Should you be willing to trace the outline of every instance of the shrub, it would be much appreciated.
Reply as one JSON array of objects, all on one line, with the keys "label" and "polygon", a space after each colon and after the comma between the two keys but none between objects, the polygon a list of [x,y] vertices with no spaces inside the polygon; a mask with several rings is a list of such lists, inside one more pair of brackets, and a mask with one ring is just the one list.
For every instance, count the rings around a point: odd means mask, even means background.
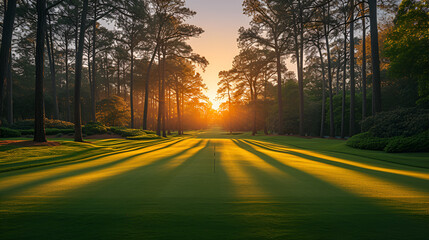
[{"label": "shrub", "polygon": [[5,138],[20,137],[21,135],[22,134],[18,131],[13,129],[2,127],[0,127],[0,136],[1,138]]},{"label": "shrub", "polygon": [[62,129],[50,128],[46,128],[45,131],[46,135],[52,135],[65,134],[74,133],[74,129]]},{"label": "shrub", "polygon": [[84,134],[89,135],[99,134],[103,134],[107,133],[107,127],[102,124],[103,123],[95,122],[89,122],[91,123],[87,123],[82,129]]},{"label": "shrub", "polygon": [[155,134],[142,134],[144,135],[133,136],[127,137],[127,139],[132,140],[143,140],[156,139],[160,139],[161,137]]},{"label": "shrub", "polygon": [[349,139],[346,143],[346,145],[354,148],[372,150],[383,150],[386,146],[388,144],[389,140],[388,138],[383,138],[375,137],[372,133],[368,132],[367,132],[355,135]]},{"label": "shrub", "polygon": [[26,129],[22,130],[19,130],[22,136],[23,135],[34,135],[34,129]]},{"label": "shrub", "polygon": [[114,133],[120,135],[124,137],[134,136],[138,136],[146,133],[142,130],[138,129],[131,129],[123,127],[111,127],[110,130]]},{"label": "shrub", "polygon": [[405,137],[401,136],[392,138],[389,141],[389,142],[384,149],[384,151],[392,153],[405,152],[416,152],[429,151],[429,131],[428,131],[409,137]]},{"label": "shrub", "polygon": [[[74,129],[65,129],[49,128],[45,128],[45,134],[48,135],[68,134],[72,134],[74,133]],[[27,129],[23,130],[19,130],[22,136],[23,135],[34,135],[34,129]]]},{"label": "shrub", "polygon": [[402,136],[406,137],[415,135],[428,130],[429,128],[429,110],[425,109],[411,108],[406,109],[403,108],[392,111],[378,113],[377,115],[367,118],[361,122],[362,132],[370,132],[376,137],[389,138],[391,137]]},{"label": "shrub", "polygon": [[[45,128],[65,129],[72,129],[74,128],[74,124],[73,123],[59,120],[47,119],[45,119]],[[19,121],[12,125],[12,128],[15,129],[29,130],[34,128],[34,119],[29,119],[25,120]]]}]

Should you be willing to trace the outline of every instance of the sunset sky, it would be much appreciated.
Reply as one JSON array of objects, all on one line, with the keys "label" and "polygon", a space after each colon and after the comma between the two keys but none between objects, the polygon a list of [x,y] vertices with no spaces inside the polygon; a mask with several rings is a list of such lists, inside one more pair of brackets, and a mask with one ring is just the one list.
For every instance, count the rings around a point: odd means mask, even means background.
[{"label": "sunset sky", "polygon": [[250,19],[242,13],[242,0],[187,0],[186,3],[189,8],[197,12],[196,16],[187,22],[203,28],[206,32],[199,38],[190,40],[189,42],[196,53],[206,57],[210,64],[204,73],[202,73],[204,80],[208,87],[208,95],[213,104],[213,108],[217,109],[221,101],[215,101],[216,96],[218,77],[218,73],[223,70],[229,70],[232,65],[232,61],[235,55],[239,53],[236,40],[238,36],[238,29],[242,26],[247,27]]}]

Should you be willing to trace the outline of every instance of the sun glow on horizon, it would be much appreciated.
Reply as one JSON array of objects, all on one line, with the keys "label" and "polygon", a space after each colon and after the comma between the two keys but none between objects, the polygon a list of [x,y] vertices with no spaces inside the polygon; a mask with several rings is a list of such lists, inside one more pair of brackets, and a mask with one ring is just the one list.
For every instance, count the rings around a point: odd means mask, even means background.
[{"label": "sun glow on horizon", "polygon": [[233,57],[239,53],[239,51],[236,40],[238,37],[238,29],[241,27],[248,27],[250,19],[242,13],[242,0],[220,0],[216,1],[206,0],[187,0],[186,3],[189,8],[198,13],[187,22],[203,28],[205,32],[198,38],[191,39],[187,42],[194,48],[194,52],[206,57],[209,62],[209,66],[203,71],[199,70],[208,88],[207,95],[210,99],[213,105],[213,109],[217,110],[223,101],[217,98],[217,82],[219,81],[218,74],[221,71],[231,69]]}]

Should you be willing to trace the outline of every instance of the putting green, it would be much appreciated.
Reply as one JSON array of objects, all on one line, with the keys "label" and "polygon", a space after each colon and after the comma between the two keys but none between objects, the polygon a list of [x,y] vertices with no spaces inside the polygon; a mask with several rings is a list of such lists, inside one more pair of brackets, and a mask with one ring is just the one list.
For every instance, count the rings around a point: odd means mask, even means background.
[{"label": "putting green", "polygon": [[[414,162],[429,158],[429,154],[392,155],[351,149],[336,147],[329,148],[343,143],[339,141],[301,139],[289,137],[251,137],[247,135],[226,135],[216,130],[190,137],[151,141],[101,140],[79,146],[64,142],[64,146],[42,149],[44,156],[35,156],[24,161],[15,153],[25,149],[9,149],[2,152],[9,158],[0,165],[11,171],[0,173],[0,239],[426,239],[429,235],[429,168],[399,164],[409,156]],[[305,141],[316,143],[302,148],[296,146]],[[380,158],[393,161],[376,160]],[[13,170],[16,166],[22,169]]]}]

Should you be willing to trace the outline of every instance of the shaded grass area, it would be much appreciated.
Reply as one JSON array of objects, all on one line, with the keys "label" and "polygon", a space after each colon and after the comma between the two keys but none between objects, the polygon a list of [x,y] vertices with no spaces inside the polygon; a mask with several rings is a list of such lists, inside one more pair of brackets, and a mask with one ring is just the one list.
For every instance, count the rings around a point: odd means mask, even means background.
[{"label": "shaded grass area", "polygon": [[[6,239],[425,239],[429,234],[428,206],[429,202],[429,170],[368,158],[366,152],[345,153],[335,152],[343,141],[329,142],[338,147],[330,146],[328,140],[257,136],[253,137],[246,133],[234,136],[227,136],[218,130],[199,133],[193,131],[192,137],[146,141],[131,141],[114,139],[93,141],[84,146],[95,151],[71,157],[72,151],[85,150],[82,146],[75,146],[63,141],[64,145],[50,149],[73,161],[0,173],[0,239]],[[304,141],[315,141],[321,144],[313,147]],[[34,157],[29,157],[26,161],[32,161]]]}]

